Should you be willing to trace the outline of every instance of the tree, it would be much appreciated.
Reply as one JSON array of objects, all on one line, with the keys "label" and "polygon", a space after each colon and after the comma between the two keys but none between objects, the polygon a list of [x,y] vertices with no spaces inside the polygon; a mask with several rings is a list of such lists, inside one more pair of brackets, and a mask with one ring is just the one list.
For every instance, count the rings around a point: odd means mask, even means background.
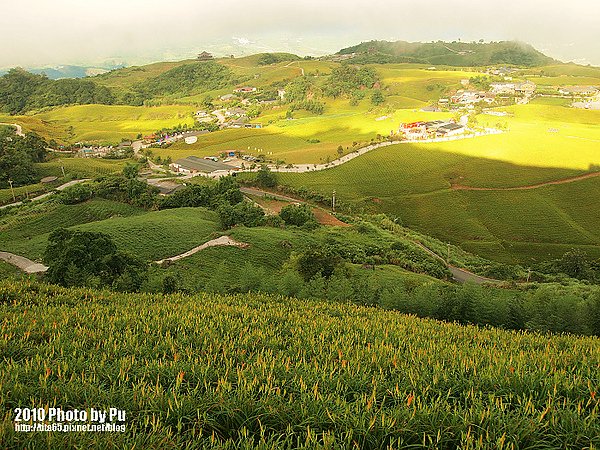
[{"label": "tree", "polygon": [[337,151],[338,156],[341,157],[343,154],[344,150],[342,146],[340,146],[342,145],[338,146]]},{"label": "tree", "polygon": [[564,254],[558,262],[558,269],[570,277],[580,279],[585,279],[589,277],[590,273],[590,262],[587,255],[584,251],[577,249],[572,249]]},{"label": "tree", "polygon": [[316,219],[311,209],[306,204],[296,205],[292,204],[286,206],[282,208],[279,215],[284,221],[288,225],[292,225],[300,227],[306,225],[312,226],[317,224]]},{"label": "tree", "polygon": [[173,293],[177,291],[177,280],[174,276],[170,275],[167,275],[163,278],[162,283],[162,292],[165,294],[169,294]]},{"label": "tree", "polygon": [[385,102],[385,99],[381,91],[379,90],[375,90],[372,95],[371,98],[372,105],[373,104],[377,106]]},{"label": "tree", "polygon": [[301,276],[307,281],[319,275],[325,278],[331,277],[336,269],[342,262],[341,258],[337,255],[328,247],[310,247],[297,258],[296,267]]},{"label": "tree", "polygon": [[258,184],[263,187],[270,188],[276,187],[278,183],[276,175],[272,172],[267,165],[262,165],[260,169],[257,173],[256,179]]},{"label": "tree", "polygon": [[137,164],[127,163],[124,167],[122,171],[123,175],[128,179],[134,179],[138,177],[139,173],[139,165]]},{"label": "tree", "polygon": [[234,205],[226,203],[222,203],[217,209],[221,226],[224,229],[228,229],[239,224],[249,227],[254,227],[262,225],[264,221],[264,211],[259,207],[249,202],[241,202]]},{"label": "tree", "polygon": [[145,263],[136,258],[118,250],[110,236],[100,233],[62,229],[57,229],[49,235],[47,247],[44,256],[44,261],[49,267],[45,275],[48,281],[65,286],[89,286],[108,287],[121,291],[137,291],[147,276],[147,267]]}]

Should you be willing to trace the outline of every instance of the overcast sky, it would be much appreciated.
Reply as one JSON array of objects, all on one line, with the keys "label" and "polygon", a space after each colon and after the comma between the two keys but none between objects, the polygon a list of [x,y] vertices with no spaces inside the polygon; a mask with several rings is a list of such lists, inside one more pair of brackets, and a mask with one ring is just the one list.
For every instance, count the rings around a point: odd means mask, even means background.
[{"label": "overcast sky", "polygon": [[112,62],[137,64],[168,59],[182,59],[205,49],[221,55],[232,54],[237,55],[278,50],[315,55],[326,54],[360,42],[375,39],[421,41],[444,40],[521,40],[556,58],[600,65],[600,1],[593,0],[447,0],[298,0],[292,2],[270,0],[0,0],[0,68],[17,66],[30,67],[65,64],[96,65]]}]

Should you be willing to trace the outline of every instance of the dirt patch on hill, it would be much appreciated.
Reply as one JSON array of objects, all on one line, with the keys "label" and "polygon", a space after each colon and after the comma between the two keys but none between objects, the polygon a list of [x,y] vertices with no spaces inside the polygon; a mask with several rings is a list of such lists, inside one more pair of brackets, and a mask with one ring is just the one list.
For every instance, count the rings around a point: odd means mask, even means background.
[{"label": "dirt patch on hill", "polygon": [[350,226],[350,225],[341,221],[331,214],[324,210],[319,208],[311,208],[318,222],[323,225],[332,226],[337,226],[346,227]]}]

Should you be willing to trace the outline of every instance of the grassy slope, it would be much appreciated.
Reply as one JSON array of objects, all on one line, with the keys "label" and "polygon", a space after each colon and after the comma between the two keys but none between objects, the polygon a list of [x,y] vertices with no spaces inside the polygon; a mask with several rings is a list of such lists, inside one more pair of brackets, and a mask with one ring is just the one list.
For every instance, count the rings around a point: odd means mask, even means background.
[{"label": "grassy slope", "polygon": [[138,215],[144,213],[142,209],[120,203],[99,199],[95,199],[79,205],[62,205],[51,202],[46,202],[24,207],[9,215],[0,218],[0,249],[8,251],[34,259],[40,259],[45,249],[48,235],[57,228],[74,226],[89,222],[93,222],[106,219],[119,220],[113,217],[125,217]]},{"label": "grassy slope", "polygon": [[61,139],[73,142],[82,141],[86,142],[90,141],[112,143],[118,142],[123,138],[135,138],[138,133],[145,135],[152,133],[160,129],[186,124],[190,125],[194,123],[192,115],[194,108],[186,106],[170,105],[151,107],[117,106],[99,105],[80,105],[53,109],[35,116],[43,121],[67,130],[69,126],[73,126],[73,132],[60,135]]},{"label": "grassy slope", "polygon": [[[400,216],[406,225],[444,240],[459,244],[469,242],[467,249],[480,251],[487,257],[509,261],[525,261],[528,255],[541,260],[565,251],[565,246],[580,245],[592,245],[597,247],[587,249],[595,255],[600,255],[600,219],[591,203],[600,192],[600,181],[596,179],[526,191],[453,191],[449,189],[451,182],[474,186],[507,187],[539,182],[571,176],[578,171],[563,169],[547,169],[519,166],[456,154],[425,149],[425,147],[402,144],[371,152],[340,167],[321,172],[302,174],[278,174],[282,183],[297,186],[307,186],[327,194],[335,189],[341,201],[352,207],[354,211],[383,211]],[[482,241],[492,245],[487,249],[474,241]],[[499,243],[506,248],[498,252]],[[554,243],[563,245],[553,249]],[[523,244],[537,244],[529,247]]]},{"label": "grassy slope", "polygon": [[372,448],[419,446],[445,448],[472,447],[485,448],[566,447],[581,448],[599,445],[598,400],[593,398],[600,352],[599,339],[516,333],[439,323],[372,308],[253,295],[227,297],[203,295],[198,297],[126,295],[1,282],[0,297],[12,299],[0,306],[0,318],[5,325],[1,350],[6,362],[0,370],[1,405],[6,411],[28,402],[31,407],[54,405],[73,408],[114,407],[126,410],[126,433],[15,433],[11,418],[4,416],[0,438],[0,446],[101,447],[107,446],[157,448],[221,448],[226,439],[241,444],[249,439],[266,440],[268,448],[314,447],[327,441],[330,446]]},{"label": "grassy slope", "polygon": [[0,238],[0,248],[25,256],[38,259],[42,256],[46,246],[48,234],[55,229],[61,227],[72,227],[80,230],[106,233],[112,237],[119,248],[146,259],[152,260],[173,256],[186,251],[209,240],[209,236],[217,229],[216,214],[201,208],[183,208],[153,212],[149,212],[123,204],[96,199],[79,205],[46,206],[51,210],[44,212],[40,206],[40,212],[34,211],[30,214],[24,213],[5,219],[6,223],[1,225],[5,230]]}]

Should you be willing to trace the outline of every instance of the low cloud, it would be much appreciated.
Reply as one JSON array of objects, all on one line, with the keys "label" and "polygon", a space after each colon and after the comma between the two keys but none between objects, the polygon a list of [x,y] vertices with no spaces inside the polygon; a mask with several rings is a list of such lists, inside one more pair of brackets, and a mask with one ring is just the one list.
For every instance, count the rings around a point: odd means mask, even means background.
[{"label": "low cloud", "polygon": [[568,4],[538,0],[477,1],[473,0],[432,0],[425,2],[410,0],[372,0],[368,2],[353,0],[307,0],[285,3],[273,0],[257,0],[250,2],[223,0],[218,3],[194,0],[173,0],[167,3],[161,0],[22,0],[18,2],[6,1],[0,8],[0,41],[12,43],[4,47],[0,57],[0,68],[20,65],[28,67],[55,64],[92,64],[107,60],[119,59],[134,63],[186,56],[205,48],[231,50],[231,46],[252,48],[253,45],[282,50],[294,49],[302,54],[323,54],[364,40],[379,39],[398,39],[416,41],[447,40],[497,40],[518,39],[546,49],[551,56],[563,59],[584,59],[600,65],[600,28],[596,22],[600,14],[600,3],[592,0],[571,0]]}]

